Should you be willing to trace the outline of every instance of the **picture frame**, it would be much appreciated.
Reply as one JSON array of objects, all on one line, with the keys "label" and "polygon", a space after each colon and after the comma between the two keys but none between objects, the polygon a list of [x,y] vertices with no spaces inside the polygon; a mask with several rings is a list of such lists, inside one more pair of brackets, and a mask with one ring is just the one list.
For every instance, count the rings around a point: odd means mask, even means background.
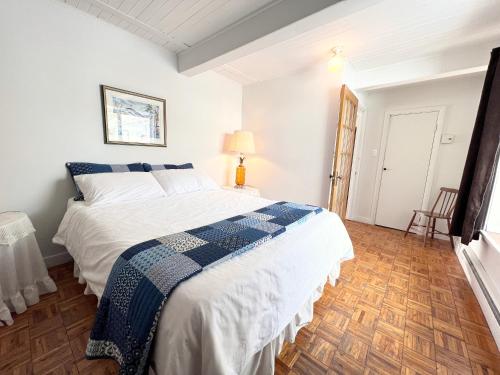
[{"label": "picture frame", "polygon": [[131,145],[142,146],[167,147],[166,103],[164,99],[142,94],[105,85],[100,85],[101,89],[101,97],[103,117],[104,137],[105,144]]}]

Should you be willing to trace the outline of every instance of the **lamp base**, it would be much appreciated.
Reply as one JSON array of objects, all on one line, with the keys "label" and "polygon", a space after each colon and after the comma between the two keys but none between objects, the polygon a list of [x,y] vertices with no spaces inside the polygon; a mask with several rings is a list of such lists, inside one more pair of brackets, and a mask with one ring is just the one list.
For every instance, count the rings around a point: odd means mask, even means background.
[{"label": "lamp base", "polygon": [[236,175],[235,182],[238,187],[243,187],[245,184],[245,177],[246,169],[241,163],[236,169]]}]

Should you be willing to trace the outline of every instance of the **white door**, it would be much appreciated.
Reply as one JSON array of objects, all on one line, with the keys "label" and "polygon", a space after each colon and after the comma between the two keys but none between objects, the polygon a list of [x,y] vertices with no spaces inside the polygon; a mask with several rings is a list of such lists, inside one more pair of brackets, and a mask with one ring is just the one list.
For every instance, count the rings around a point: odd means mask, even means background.
[{"label": "white door", "polygon": [[439,111],[431,111],[430,112],[410,113],[391,115],[389,119],[389,126],[380,187],[376,213],[375,224],[405,231],[414,209],[421,209],[423,204],[425,188],[429,170],[434,139],[437,128]]}]

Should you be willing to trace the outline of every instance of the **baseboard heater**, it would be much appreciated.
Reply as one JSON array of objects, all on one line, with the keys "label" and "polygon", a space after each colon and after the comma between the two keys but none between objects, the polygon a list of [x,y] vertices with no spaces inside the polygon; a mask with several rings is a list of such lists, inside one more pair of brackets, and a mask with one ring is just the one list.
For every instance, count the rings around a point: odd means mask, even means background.
[{"label": "baseboard heater", "polygon": [[471,270],[474,275],[479,286],[492,312],[495,318],[498,325],[500,326],[500,312],[487,288],[482,279],[480,275],[465,248],[463,248],[462,252]]}]

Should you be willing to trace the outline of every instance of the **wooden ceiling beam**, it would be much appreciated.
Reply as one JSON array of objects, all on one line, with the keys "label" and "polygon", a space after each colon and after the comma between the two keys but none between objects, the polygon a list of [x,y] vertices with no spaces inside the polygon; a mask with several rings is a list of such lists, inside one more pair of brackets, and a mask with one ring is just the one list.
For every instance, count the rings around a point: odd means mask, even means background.
[{"label": "wooden ceiling beam", "polygon": [[218,67],[238,58],[268,47],[320,26],[351,14],[377,2],[381,0],[359,0],[353,1],[331,0],[316,0],[312,1],[296,0],[283,0],[274,2],[227,27],[210,37],[178,53],[178,71],[189,76],[195,75]]}]

